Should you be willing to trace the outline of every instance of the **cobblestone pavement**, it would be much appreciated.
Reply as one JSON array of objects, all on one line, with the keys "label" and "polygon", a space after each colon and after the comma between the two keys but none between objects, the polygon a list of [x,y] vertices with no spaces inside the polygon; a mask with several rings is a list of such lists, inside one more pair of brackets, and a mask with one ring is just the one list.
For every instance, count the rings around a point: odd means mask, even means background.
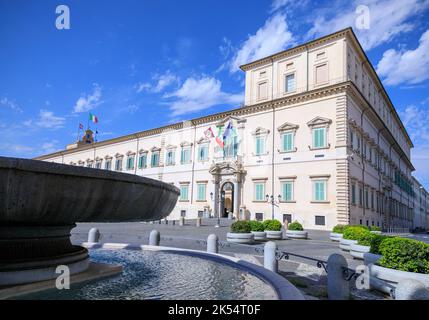
[{"label": "cobblestone pavement", "polygon": [[[205,250],[205,244],[200,240],[206,240],[209,234],[216,234],[222,243],[219,249],[220,253],[237,257],[250,262],[263,265],[263,255],[254,248],[262,248],[265,243],[257,243],[253,245],[238,245],[226,243],[226,234],[232,221],[222,218],[220,227],[214,227],[218,219],[203,219],[201,227],[195,227],[195,220],[188,220],[184,226],[179,226],[177,220],[174,226],[171,220],[166,224],[137,222],[133,223],[80,223],[72,231],[72,241],[78,243],[86,241],[89,230],[93,227],[99,228],[101,235],[100,242],[130,243],[137,244],[147,244],[150,232],[155,229],[159,231],[161,235],[160,245],[165,246],[201,250]],[[276,241],[279,249],[290,253],[289,260],[280,260],[278,271],[302,291],[308,299],[326,299],[326,275],[323,269],[316,266],[316,262],[291,255],[296,254],[321,260],[326,261],[331,253],[343,254],[352,270],[363,262],[354,259],[347,253],[340,250],[338,244],[329,240],[329,231],[308,230],[309,240],[282,240]],[[384,299],[384,297],[375,293],[352,290],[353,297],[357,299]]]}]

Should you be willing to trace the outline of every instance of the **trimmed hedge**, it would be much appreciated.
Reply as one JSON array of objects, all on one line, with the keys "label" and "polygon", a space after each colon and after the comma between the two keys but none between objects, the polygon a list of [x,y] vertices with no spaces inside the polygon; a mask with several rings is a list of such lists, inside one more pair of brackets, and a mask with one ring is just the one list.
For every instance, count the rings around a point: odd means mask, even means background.
[{"label": "trimmed hedge", "polygon": [[348,225],[343,225],[339,224],[335,226],[332,230],[333,233],[343,234],[344,230],[347,229]]},{"label": "trimmed hedge", "polygon": [[288,230],[295,231],[302,231],[304,230],[303,226],[298,222],[297,221],[290,223],[288,226]]},{"label": "trimmed hedge", "polygon": [[282,227],[282,224],[277,220],[266,220],[263,222],[264,230],[271,231],[280,231]]},{"label": "trimmed hedge", "polygon": [[380,254],[379,247],[381,242],[386,239],[391,237],[383,235],[381,235],[373,234],[370,244],[370,252],[374,254]]},{"label": "trimmed hedge", "polygon": [[262,222],[255,220],[253,220],[248,223],[250,223],[251,231],[259,232],[263,232],[264,230],[264,226]]},{"label": "trimmed hedge", "polygon": [[381,227],[375,226],[371,226],[370,229],[370,231],[381,231]]},{"label": "trimmed hedge", "polygon": [[343,238],[349,240],[356,240],[358,241],[367,237],[370,233],[368,229],[361,226],[351,226],[347,228],[346,229],[343,234]]},{"label": "trimmed hedge", "polygon": [[379,251],[383,257],[379,260],[378,264],[383,267],[410,272],[413,272],[425,274],[429,274],[429,244],[417,240],[402,238],[390,238],[382,240],[379,246]]},{"label": "trimmed hedge", "polygon": [[250,233],[251,231],[251,226],[249,221],[235,221],[231,226],[231,232],[234,233]]},{"label": "trimmed hedge", "polygon": [[368,232],[364,234],[358,240],[358,245],[367,246],[371,246],[372,239],[377,235]]}]

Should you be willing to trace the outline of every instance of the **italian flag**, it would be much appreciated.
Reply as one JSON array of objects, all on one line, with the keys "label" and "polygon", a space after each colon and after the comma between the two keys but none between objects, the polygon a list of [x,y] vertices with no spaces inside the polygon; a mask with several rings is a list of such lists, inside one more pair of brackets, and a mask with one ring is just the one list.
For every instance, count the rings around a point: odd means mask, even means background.
[{"label": "italian flag", "polygon": [[89,116],[89,120],[93,122],[94,123],[98,123],[98,119],[97,116],[94,115],[90,113]]}]

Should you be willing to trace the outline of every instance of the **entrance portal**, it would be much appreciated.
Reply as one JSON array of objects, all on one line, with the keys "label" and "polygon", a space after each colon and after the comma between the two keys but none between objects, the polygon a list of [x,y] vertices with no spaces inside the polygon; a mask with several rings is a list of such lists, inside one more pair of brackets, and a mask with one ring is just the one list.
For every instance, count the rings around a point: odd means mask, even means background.
[{"label": "entrance portal", "polygon": [[222,185],[221,190],[221,210],[220,212],[222,217],[228,217],[228,213],[234,213],[234,187],[233,183],[229,182],[227,182]]}]

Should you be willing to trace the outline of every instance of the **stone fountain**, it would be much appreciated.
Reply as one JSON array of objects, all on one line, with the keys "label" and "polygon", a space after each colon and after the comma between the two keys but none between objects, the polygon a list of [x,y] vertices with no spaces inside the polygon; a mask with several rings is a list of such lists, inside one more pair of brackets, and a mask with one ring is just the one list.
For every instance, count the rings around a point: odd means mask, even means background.
[{"label": "stone fountain", "polygon": [[57,265],[68,265],[71,274],[78,274],[88,269],[90,263],[87,249],[71,244],[70,233],[77,222],[122,222],[159,220],[168,216],[176,204],[180,191],[175,187],[162,182],[134,175],[95,169],[24,159],[0,157],[0,287],[53,279],[59,275],[55,273]]}]

